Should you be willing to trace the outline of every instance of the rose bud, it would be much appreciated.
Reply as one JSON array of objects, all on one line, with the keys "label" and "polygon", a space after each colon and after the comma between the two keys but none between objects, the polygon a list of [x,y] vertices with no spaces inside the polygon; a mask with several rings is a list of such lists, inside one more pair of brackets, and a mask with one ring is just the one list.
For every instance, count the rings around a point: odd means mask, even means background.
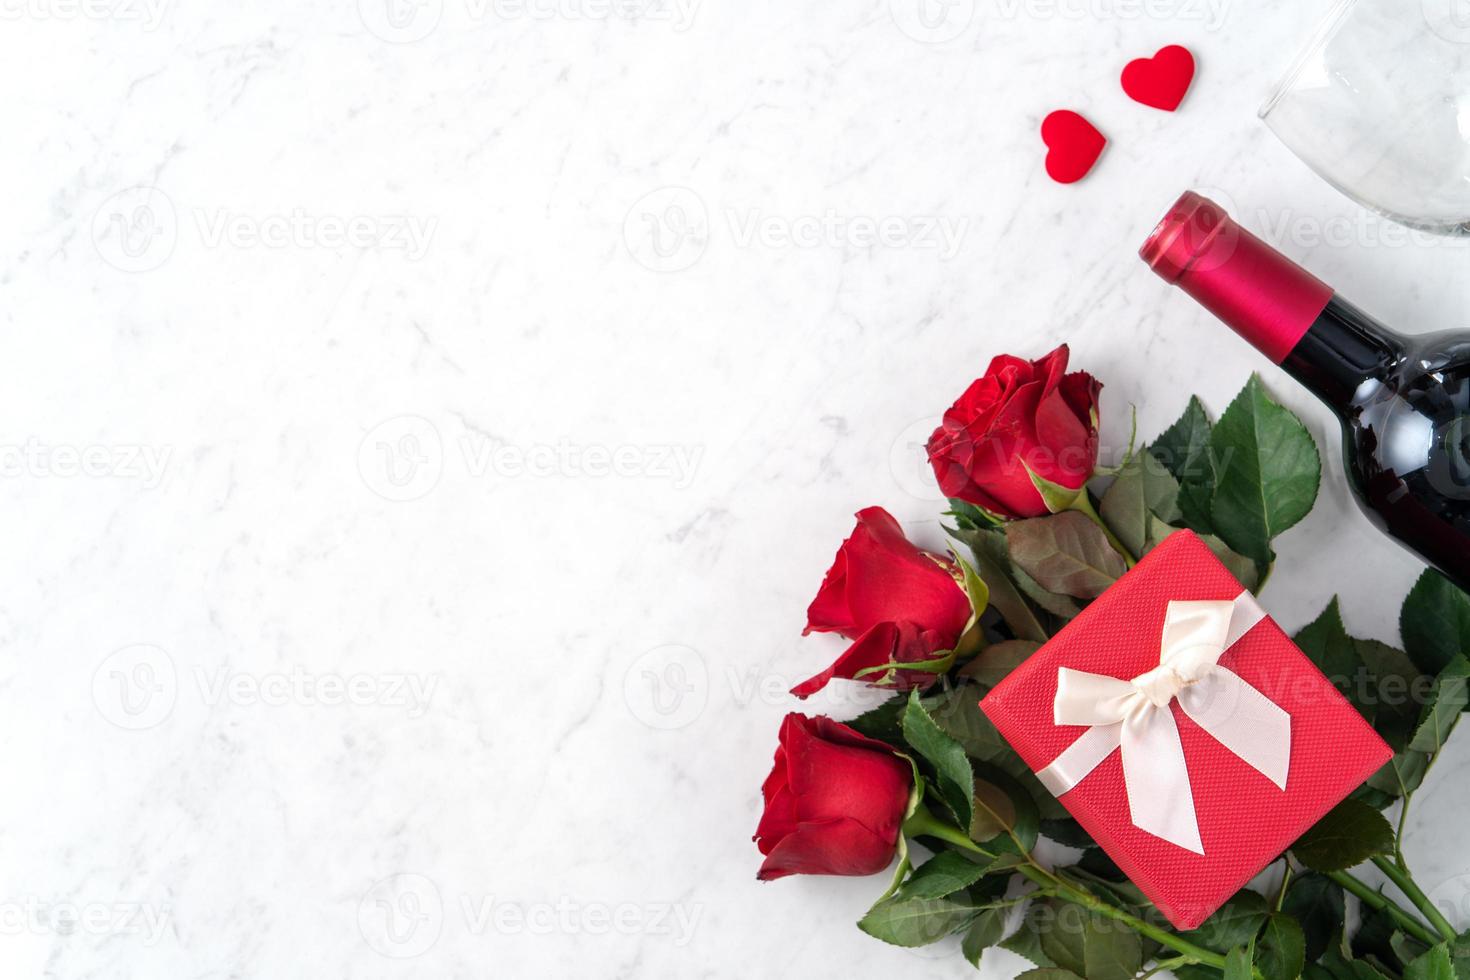
[{"label": "rose bud", "polygon": [[1049,510],[1030,473],[1069,490],[1079,490],[1094,473],[1098,452],[1098,402],[1102,384],[1085,372],[1066,373],[1069,351],[1065,344],[1040,359],[1029,362],[1006,354],[994,358],[984,376],[974,382],[944,415],[943,422],[928,441],[928,456],[944,495],[969,502],[1002,518],[1040,517]]},{"label": "rose bud", "polygon": [[[856,527],[840,548],[808,612],[808,624],[804,632],[835,632],[855,642],[829,668],[791,689],[801,699],[821,690],[834,677],[853,679],[862,671],[892,663],[919,663],[954,648],[973,615],[970,600],[956,578],[956,567],[947,559],[922,551],[906,539],[897,521],[882,508],[874,507],[858,512]],[[933,672],[896,670],[888,677],[881,671],[866,676],[900,690],[931,685],[938,676]]]},{"label": "rose bud", "polygon": [[895,854],[912,790],[912,766],[891,747],[824,717],[810,718],[792,712],[782,723],[772,772],[762,786],[765,808],[754,839],[765,858],[757,878],[771,881],[791,874],[872,875],[885,869]]}]

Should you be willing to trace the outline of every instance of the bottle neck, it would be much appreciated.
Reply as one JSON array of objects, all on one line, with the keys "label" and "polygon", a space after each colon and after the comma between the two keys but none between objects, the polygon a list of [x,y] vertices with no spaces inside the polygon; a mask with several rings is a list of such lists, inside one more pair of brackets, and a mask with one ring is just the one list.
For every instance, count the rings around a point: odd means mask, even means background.
[{"label": "bottle neck", "polygon": [[1331,301],[1333,290],[1232,220],[1218,205],[1192,192],[1186,192],[1163,219],[1143,247],[1140,255],[1163,279],[1178,286],[1277,364],[1282,363]]},{"label": "bottle neck", "polygon": [[1396,335],[1344,300],[1336,298],[1332,289],[1232,220],[1218,205],[1190,191],[1180,198],[1146,242],[1140,254],[1156,273],[1185,291],[1268,357],[1334,408],[1346,411],[1365,379],[1380,376],[1402,348]]},{"label": "bottle neck", "polygon": [[1334,297],[1280,364],[1295,379],[1333,408],[1345,413],[1350,411],[1365,381],[1372,379],[1384,380],[1392,375],[1394,363],[1402,357],[1403,345],[1399,337],[1376,320],[1347,301]]}]

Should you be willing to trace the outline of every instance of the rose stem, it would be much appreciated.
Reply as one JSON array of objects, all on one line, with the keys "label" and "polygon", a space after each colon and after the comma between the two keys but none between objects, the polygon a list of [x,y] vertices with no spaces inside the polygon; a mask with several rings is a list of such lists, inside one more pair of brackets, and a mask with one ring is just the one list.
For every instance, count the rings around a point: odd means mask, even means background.
[{"label": "rose stem", "polygon": [[1418,920],[1407,914],[1392,901],[1363,882],[1345,871],[1327,872],[1327,877],[1345,890],[1356,896],[1361,902],[1390,916],[1401,929],[1430,946],[1437,945],[1440,939],[1435,933]]},{"label": "rose stem", "polygon": [[1446,941],[1454,941],[1457,935],[1453,927],[1428,898],[1408,873],[1383,856],[1379,855],[1372,858],[1373,864],[1392,881],[1428,920]]},{"label": "rose stem", "polygon": [[[1134,930],[1187,957],[1221,970],[1225,968],[1226,960],[1223,955],[1194,944],[1132,915],[1067,882],[1038,864],[1027,851],[1021,854],[1027,862],[1016,869],[1041,887],[1043,893],[1053,895],[1129,926]],[[987,857],[997,856],[980,847],[958,828],[938,820],[922,805],[906,822],[903,829],[912,836],[931,836]]]}]

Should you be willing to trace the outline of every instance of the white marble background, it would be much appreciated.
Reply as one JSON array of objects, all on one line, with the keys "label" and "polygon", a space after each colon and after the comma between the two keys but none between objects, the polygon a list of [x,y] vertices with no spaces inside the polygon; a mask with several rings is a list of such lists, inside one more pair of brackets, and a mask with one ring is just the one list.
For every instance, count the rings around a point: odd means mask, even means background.
[{"label": "white marble background", "polygon": [[[9,978],[358,978],[970,976],[952,948],[906,952],[863,937],[851,925],[880,887],[875,880],[795,879],[758,886],[752,834],[787,687],[834,657],[841,641],[799,637],[805,608],[857,508],[882,503],[937,547],[939,503],[916,450],[939,412],[1000,350],[1037,355],[1062,340],[1104,381],[1109,445],[1122,441],[1130,401],[1151,436],[1197,391],[1218,412],[1261,361],[1150,274],[1133,253],[1163,209],[1184,187],[1201,187],[1368,308],[1412,331],[1463,323],[1469,296],[1466,243],[1408,240],[1314,180],[1256,121],[1254,107],[1329,0],[855,0],[617,0],[3,0],[0,429],[0,749],[0,973]],[[1341,593],[1351,629],[1388,639],[1417,562],[1369,529],[1331,476],[1315,513],[1287,537],[1266,604],[1293,628]],[[1428,886],[1465,891],[1463,743],[1421,795],[1408,852]],[[1071,188],[1044,179],[1036,130],[1044,113],[1081,108],[1113,138],[1094,176]],[[1123,63],[1174,41],[1196,50],[1202,74],[1177,116],[1129,103],[1115,81]],[[1267,378],[1336,454],[1330,420],[1265,364]],[[863,698],[848,689],[814,703],[847,718]],[[1010,977],[1022,961],[997,951],[984,975]]]}]

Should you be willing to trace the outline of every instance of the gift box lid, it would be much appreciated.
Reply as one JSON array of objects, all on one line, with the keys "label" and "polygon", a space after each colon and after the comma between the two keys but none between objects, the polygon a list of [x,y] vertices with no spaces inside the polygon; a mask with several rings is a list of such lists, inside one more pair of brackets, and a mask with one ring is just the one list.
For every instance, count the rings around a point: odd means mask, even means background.
[{"label": "gift box lid", "polygon": [[[1168,703],[1182,744],[1202,852],[1198,853],[1133,825],[1119,748],[1057,798],[1096,842],[1178,929],[1196,928],[1332,808],[1392,757],[1392,750],[1283,631],[1268,616],[1252,625],[1217,661],[1290,715],[1289,758],[1284,789],[1233,753],[1183,711],[1177,697]],[[1129,681],[1159,666],[1163,628],[1171,601],[1236,600],[1246,591],[1196,534],[1183,529],[1167,538],[997,686],[981,702],[982,710],[1029,767],[1041,773],[1090,729],[1086,726],[1055,724],[1053,711],[1062,667]]]}]

